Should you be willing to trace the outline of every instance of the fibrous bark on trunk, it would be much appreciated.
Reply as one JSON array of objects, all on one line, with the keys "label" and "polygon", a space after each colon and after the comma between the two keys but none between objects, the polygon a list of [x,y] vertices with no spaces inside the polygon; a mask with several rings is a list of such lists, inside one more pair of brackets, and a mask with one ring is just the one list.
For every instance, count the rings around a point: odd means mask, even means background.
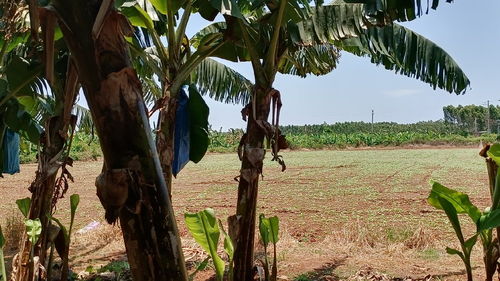
[{"label": "fibrous bark on trunk", "polygon": [[158,122],[156,136],[156,147],[158,152],[162,170],[163,174],[167,187],[169,191],[169,195],[171,198],[172,178],[172,163],[174,155],[174,143],[175,117],[177,104],[176,103],[176,99],[169,96],[165,98],[167,98],[166,105],[160,109],[158,118]]},{"label": "fibrous bark on trunk", "polygon": [[[59,161],[59,153],[63,151],[65,139],[58,133],[63,129],[64,125],[60,116],[54,116],[49,121],[46,127],[47,134],[46,139],[51,141],[50,145],[44,145],[40,154],[38,168],[36,177],[30,187],[30,191],[32,192],[30,209],[28,219],[40,219],[42,226],[42,232],[38,241],[34,248],[35,251],[32,256],[37,256],[40,264],[44,265],[46,260],[47,240],[47,232],[50,222],[48,218],[51,212],[56,179],[60,164],[56,162]],[[33,280],[34,273],[30,261],[30,252],[32,248],[27,233],[23,233],[20,244],[20,251],[13,265],[13,280],[21,281],[24,280]]]},{"label": "fibrous bark on trunk", "polygon": [[264,158],[265,154],[264,141],[266,134],[263,124],[267,123],[270,110],[271,96],[274,90],[270,88],[263,88],[255,87],[253,95],[253,103],[245,108],[242,114],[248,118],[247,123],[247,131],[240,144],[240,155],[242,163],[240,173],[238,191],[237,211],[235,216],[230,217],[229,222],[232,239],[235,244],[234,263],[234,280],[249,281],[254,280],[254,242],[256,223],[256,211],[258,192],[259,177],[262,172]]},{"label": "fibrous bark on trunk", "polygon": [[[181,244],[172,207],[150,130],[140,82],[131,66],[126,43],[123,34],[130,35],[131,29],[126,19],[107,5],[100,5],[110,1],[64,0],[53,1],[60,17],[59,21],[66,41],[74,57],[86,98],[96,127],[104,157],[104,170],[96,182],[100,199],[106,210],[106,217],[111,223],[119,217],[122,229],[129,262],[134,280],[182,281],[187,279]],[[98,22],[103,26],[93,26],[98,13],[104,17]]]}]

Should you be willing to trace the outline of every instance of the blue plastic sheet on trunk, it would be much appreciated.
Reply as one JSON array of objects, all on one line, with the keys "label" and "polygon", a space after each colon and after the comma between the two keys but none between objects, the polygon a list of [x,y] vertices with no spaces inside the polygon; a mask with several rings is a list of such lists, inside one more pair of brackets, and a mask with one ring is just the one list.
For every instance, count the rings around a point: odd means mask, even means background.
[{"label": "blue plastic sheet on trunk", "polygon": [[179,92],[175,123],[174,138],[174,156],[172,166],[172,172],[175,177],[185,165],[189,162],[190,140],[190,127],[188,107],[188,97],[183,88]]},{"label": "blue plastic sheet on trunk", "polygon": [[20,147],[20,138],[18,134],[7,128],[4,135],[3,144],[3,159],[1,159],[3,162],[3,173],[11,174],[19,173],[20,171],[19,153]]}]

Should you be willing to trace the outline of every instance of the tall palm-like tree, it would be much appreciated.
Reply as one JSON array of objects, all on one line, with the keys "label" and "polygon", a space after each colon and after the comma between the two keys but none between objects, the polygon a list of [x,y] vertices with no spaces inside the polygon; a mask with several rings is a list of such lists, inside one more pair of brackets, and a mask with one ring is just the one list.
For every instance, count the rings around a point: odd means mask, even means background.
[{"label": "tall palm-like tree", "polygon": [[[14,19],[2,19],[4,29],[2,61],[6,63],[2,67],[2,81],[7,86],[2,91],[1,109],[6,108],[0,121],[41,147],[38,157],[38,167],[35,179],[29,189],[32,193],[28,219],[40,219],[42,226],[42,233],[35,246],[31,244],[26,233],[22,236],[20,253],[13,265],[16,280],[33,279],[34,273],[30,258],[36,256],[41,264],[45,264],[46,252],[48,241],[49,218],[52,213],[57,197],[63,196],[66,189],[64,177],[70,176],[64,168],[59,187],[56,183],[57,175],[61,167],[72,163],[68,156],[67,144],[70,129],[74,127],[74,118],[71,118],[71,110],[76,98],[78,79],[76,72],[63,42],[59,40],[56,47],[54,33],[56,21],[42,9],[36,22],[31,17],[31,27],[27,19],[31,15],[28,11],[33,10],[31,4],[25,4],[20,1],[4,1],[1,8],[3,15],[12,15]],[[32,28],[38,22],[41,26],[42,32],[37,28]]]},{"label": "tall palm-like tree", "polygon": [[107,212],[107,218],[112,221],[119,218],[134,280],[187,280],[181,244],[170,199],[149,125],[147,109],[143,100],[141,84],[131,64],[128,46],[124,36],[133,36],[133,30],[124,16],[116,11],[112,1],[65,1],[55,0],[50,3],[50,10],[55,12],[58,24],[70,51],[91,113],[104,157],[104,166],[103,171],[96,181],[98,195]]},{"label": "tall palm-like tree", "polygon": [[[151,141],[146,123],[147,116],[137,94],[141,94],[140,85],[131,84],[136,88],[125,93],[129,99],[135,99],[139,102],[112,116],[108,116],[107,108],[111,105],[99,100],[103,96],[96,81],[103,80],[116,71],[107,67],[126,66],[131,63],[127,55],[129,46],[141,58],[145,58],[144,53],[134,48],[134,44],[126,44],[122,36],[128,32],[126,20],[115,11],[110,0],[87,5],[82,3],[63,4],[53,0],[52,4],[42,8],[30,2],[30,13],[25,12],[25,17],[30,16],[34,43],[39,45],[39,27],[33,26],[41,23],[44,55],[40,56],[45,64],[40,64],[32,79],[46,79],[52,88],[55,103],[51,116],[46,123],[49,134],[43,136],[39,172],[32,186],[33,191],[30,218],[41,218],[43,228],[42,237],[37,244],[35,255],[44,263],[46,253],[48,222],[53,200],[55,176],[68,155],[62,152],[67,139],[66,131],[69,127],[71,109],[74,103],[78,81],[82,83],[94,117],[99,117],[95,123],[103,145],[105,160],[103,172],[96,182],[99,196],[107,212],[107,219],[113,222],[121,216],[125,240],[134,276],[139,280],[184,280],[186,276],[180,243],[168,196],[164,196],[170,187],[152,175],[161,175],[154,149],[148,152]],[[235,102],[244,97],[250,86],[250,82],[229,68],[216,61],[204,58],[189,68],[194,70],[185,80],[194,82],[206,93],[213,95],[216,99]],[[123,147],[113,146],[121,140],[108,137],[110,132],[102,139],[102,130],[109,129],[109,123],[102,121],[107,117],[115,122],[129,118],[135,118],[137,127],[144,132],[137,137],[143,144],[142,151],[137,148],[137,142],[124,145],[126,157],[118,153]],[[23,238],[22,248],[15,267],[17,280],[31,279],[33,273],[29,264],[30,242]],[[62,29],[69,47],[74,56],[65,58],[64,70],[54,71],[54,54],[62,53],[54,45],[65,47],[64,42],[54,42],[54,30]],[[82,8],[88,17],[85,22],[88,26],[77,26],[71,13],[76,11],[76,7]],[[198,135],[205,147],[197,150],[201,159],[206,149],[206,128],[201,127],[197,129]],[[133,12],[144,12],[137,3],[122,9],[136,23]],[[10,64],[7,69],[24,83],[29,80],[20,73],[16,65]],[[162,70],[155,73],[158,77],[169,77],[168,66],[159,64],[156,69],[166,68],[166,72]],[[86,36],[92,37],[92,42],[88,42],[84,50],[77,42]],[[117,26],[121,29],[109,39],[101,36],[112,32]],[[11,42],[3,42],[4,52],[11,52],[8,47]],[[168,51],[163,45],[157,45],[157,52]],[[147,168],[147,180],[143,178],[141,167]],[[96,55],[98,61],[93,63],[88,54]],[[99,67],[101,72],[90,71],[87,67]],[[100,102],[100,112],[95,113],[95,104]],[[131,111],[136,112],[136,117],[127,116]],[[147,13],[140,18],[149,22]],[[75,35],[74,30],[88,32]],[[151,35],[160,38],[152,28]],[[114,89],[119,96],[123,89]],[[18,114],[9,106],[9,112]],[[13,81],[9,81],[12,88],[16,85]],[[39,137],[39,128],[34,135]],[[18,131],[31,133],[24,129]],[[169,57],[161,57],[166,61]],[[193,147],[200,147],[199,143]]]},{"label": "tall palm-like tree", "polygon": [[[157,85],[153,78],[146,75],[140,75],[142,80],[150,91],[155,94],[155,104],[152,111],[159,110],[156,135],[156,143],[167,187],[171,190],[175,121],[176,111],[183,85],[189,85],[190,96],[197,96],[196,100],[200,100],[199,92],[210,95],[218,100],[236,102],[249,96],[251,85],[249,81],[235,71],[215,60],[209,59],[213,52],[223,47],[226,41],[220,33],[207,33],[194,50],[185,32],[192,14],[200,11],[209,4],[194,0],[178,1],[174,0],[162,1],[145,1],[142,6],[136,2],[126,2],[119,8],[131,21],[136,26],[141,28],[131,46],[132,52],[142,59],[141,69],[148,69],[147,73],[156,75],[161,85],[161,89],[156,89]],[[202,102],[199,107],[190,107],[191,123],[190,134],[194,137],[190,138],[191,146],[189,158],[195,162],[199,162],[205,153],[208,146],[208,107]],[[218,14],[215,9],[210,15],[212,19]],[[166,40],[166,45],[162,40],[163,35]],[[175,14],[183,14],[177,18]],[[140,44],[143,40],[147,44]],[[156,59],[150,59],[153,55]]]},{"label": "tall palm-like tree", "polygon": [[[307,1],[287,0],[277,0],[254,3],[243,1],[234,2],[230,8],[219,9],[226,19],[225,23],[217,23],[206,28],[205,32],[219,31],[232,39],[231,44],[227,43],[224,49],[216,50],[213,55],[235,61],[250,61],[254,70],[255,82],[251,101],[243,112],[247,120],[247,131],[242,140],[240,157],[242,161],[236,215],[230,218],[230,225],[236,245],[234,259],[235,265],[235,280],[253,280],[253,257],[258,181],[265,153],[264,146],[264,139],[276,140],[272,146],[273,160],[282,161],[278,154],[280,134],[274,113],[272,125],[267,122],[273,100],[277,103],[272,110],[279,110],[279,92],[272,87],[277,72],[296,74],[303,76],[309,73],[319,75],[328,73],[335,67],[337,59],[337,48],[362,56],[370,56],[373,63],[382,64],[389,69],[410,77],[414,77],[429,84],[458,94],[464,92],[469,84],[469,80],[453,59],[442,49],[423,37],[393,22],[411,20],[423,14],[421,0],[397,1],[370,0],[364,1],[337,1],[329,5],[318,3],[311,7]],[[431,8],[436,8],[439,1],[434,0]]]}]

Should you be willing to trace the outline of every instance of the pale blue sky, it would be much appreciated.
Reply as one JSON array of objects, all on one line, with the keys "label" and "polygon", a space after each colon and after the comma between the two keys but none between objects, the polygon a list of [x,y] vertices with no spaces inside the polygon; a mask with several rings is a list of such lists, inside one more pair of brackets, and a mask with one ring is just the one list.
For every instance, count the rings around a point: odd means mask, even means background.
[{"label": "pale blue sky", "polygon": [[[465,95],[457,96],[441,90],[434,90],[426,84],[417,80],[396,74],[371,64],[368,58],[359,58],[343,52],[338,68],[328,75],[319,77],[311,76],[304,79],[288,75],[278,75],[274,86],[282,93],[283,105],[281,119],[281,124],[317,124],[325,122],[330,123],[348,121],[370,121],[372,108],[375,112],[375,121],[392,121],[402,123],[408,123],[427,120],[436,120],[442,118],[442,107],[451,104],[481,104],[490,99],[495,104],[500,104],[500,28],[500,0],[458,0],[451,4],[442,3],[438,9],[405,25],[435,42],[452,55],[471,80],[471,87]],[[241,106],[221,104],[211,100],[207,100],[211,110],[210,119],[213,129],[243,128],[245,124],[240,117]],[[249,79],[253,79],[252,69],[248,63],[231,65]],[[190,34],[208,24],[201,19],[193,17],[188,30]]]}]

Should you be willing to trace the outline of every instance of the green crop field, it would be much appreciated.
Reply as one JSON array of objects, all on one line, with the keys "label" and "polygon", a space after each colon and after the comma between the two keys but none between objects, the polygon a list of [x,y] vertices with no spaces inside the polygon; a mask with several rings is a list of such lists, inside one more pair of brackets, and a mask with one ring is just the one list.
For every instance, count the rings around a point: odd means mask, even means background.
[{"label": "green crop field", "polygon": [[[410,124],[400,124],[389,122],[382,122],[373,124],[362,122],[350,122],[329,124],[294,126],[283,126],[279,129],[286,136],[291,149],[333,149],[353,147],[376,147],[422,145],[441,145],[464,146],[476,145],[482,142],[495,142],[497,134],[474,135],[462,127],[441,121],[429,121]],[[243,130],[231,128],[228,132],[210,130],[210,150],[217,152],[235,151],[243,134]]]},{"label": "green crop field", "polygon": [[[357,122],[351,122],[331,124],[296,126],[282,126],[281,131],[286,137],[291,149],[339,149],[359,147],[391,147],[423,145],[436,146],[442,145],[457,146],[475,146],[482,142],[495,142],[498,134],[484,134],[476,137],[461,127],[440,121],[430,121],[411,124],[400,124],[388,122],[375,123],[372,128],[371,123]],[[72,144],[70,156],[75,160],[94,160],[101,156],[98,138],[89,134],[81,132],[75,134]],[[226,131],[209,130],[210,141],[209,152],[235,152],[243,134],[243,129],[230,129]],[[21,145],[21,163],[31,163],[36,160],[37,148],[22,140]]]},{"label": "green crop field", "polygon": [[[259,195],[258,213],[279,217],[281,222],[281,239],[278,246],[280,276],[286,276],[290,280],[320,280],[320,275],[346,278],[367,267],[391,276],[421,278],[430,275],[443,279],[456,280],[464,277],[458,256],[446,255],[445,246],[457,247],[458,243],[444,213],[428,205],[426,199],[430,190],[429,179],[435,179],[452,188],[469,193],[472,201],[482,209],[489,204],[486,168],[483,160],[478,154],[480,148],[435,148],[431,149],[376,149],[297,151],[282,151],[288,168],[284,173],[267,155]],[[237,183],[234,179],[238,174],[240,162],[234,153],[219,154],[213,153],[208,155],[198,164],[189,163],[174,181],[173,202],[187,255],[192,262],[203,258],[188,234],[182,218],[184,212],[195,212],[210,206],[223,221],[236,210]],[[73,246],[74,259],[71,264],[75,270],[82,270],[90,264],[97,268],[111,260],[124,258],[124,250],[118,227],[101,226],[88,234],[76,234]],[[101,161],[75,162],[71,170],[76,182],[70,185],[69,194],[79,193],[82,201],[76,220],[77,230],[95,220],[104,224],[102,208],[95,194],[94,180],[101,170]],[[15,212],[15,199],[28,195],[27,188],[36,168],[34,164],[22,166],[22,174],[7,177],[0,182],[0,218],[11,218]],[[481,249],[477,244],[473,257],[476,276],[482,276]],[[68,218],[67,197],[58,204],[57,217]],[[474,228],[466,217],[462,217],[463,226],[469,234]]]}]

